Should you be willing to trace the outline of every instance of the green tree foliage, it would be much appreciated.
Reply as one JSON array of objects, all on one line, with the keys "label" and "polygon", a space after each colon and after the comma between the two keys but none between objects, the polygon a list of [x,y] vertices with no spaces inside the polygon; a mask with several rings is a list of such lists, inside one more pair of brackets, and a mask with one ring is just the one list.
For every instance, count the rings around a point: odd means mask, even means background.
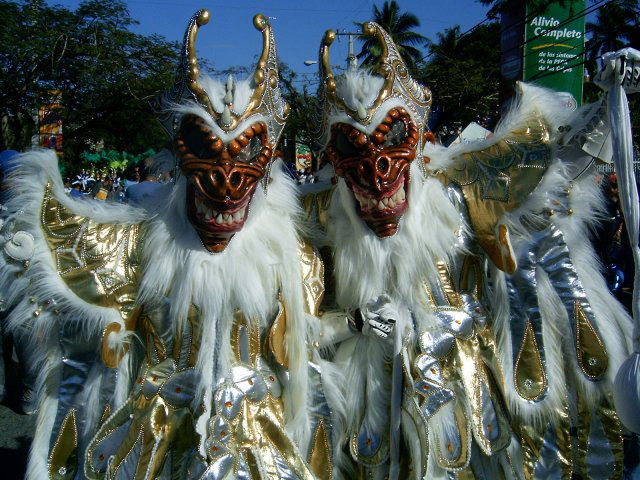
[{"label": "green tree foliage", "polygon": [[460,27],[456,26],[438,34],[438,40],[430,44],[428,60],[418,71],[417,79],[432,90],[434,111],[438,112],[437,124],[433,125],[434,132],[444,134],[462,128],[473,121],[489,126],[497,115],[498,105],[500,50],[500,26],[498,22],[491,22],[479,26],[466,35],[460,36]]},{"label": "green tree foliage", "polygon": [[[392,37],[396,45],[401,56],[409,68],[413,68],[419,62],[423,55],[420,49],[415,47],[420,47],[427,44],[428,39],[414,30],[420,26],[420,22],[415,14],[408,12],[401,13],[399,5],[395,0],[389,1],[385,1],[381,9],[374,5],[373,10],[373,16],[372,20],[381,25]],[[381,47],[375,39],[364,37],[363,44],[361,52],[356,56],[363,60],[363,64],[368,65],[374,65],[378,60],[382,54]]]},{"label": "green tree foliage", "polygon": [[133,33],[128,29],[135,24],[124,2],[117,0],[113,1],[85,0],[74,12],[59,6],[49,6],[42,0],[0,1],[0,13],[3,19],[3,27],[0,31],[0,116],[3,128],[0,137],[0,150],[10,148],[21,150],[31,145],[31,135],[37,133],[34,118],[40,105],[46,104],[49,90],[60,90],[62,94],[62,113],[65,161],[78,162],[81,151],[101,146],[119,151],[142,152],[151,147],[159,147],[168,140],[149,107],[149,99],[170,87],[179,57],[179,46],[158,36],[146,36]]},{"label": "green tree foliage", "polygon": [[[309,134],[309,124],[312,120],[313,109],[315,108],[315,98],[309,93],[305,84],[300,92],[296,87],[297,74],[286,64],[281,62],[279,66],[280,80],[280,85],[283,97],[291,107],[290,114],[282,138],[287,140],[287,146],[294,140],[311,148],[312,144],[312,140]],[[285,142],[281,142],[281,148],[285,154],[284,143]]]},{"label": "green tree foliage", "polygon": [[113,173],[120,174],[127,169],[137,165],[144,160],[156,154],[155,149],[150,149],[138,154],[131,154],[125,151],[119,151],[103,149],[99,152],[92,153],[87,151],[81,153],[79,157],[81,162],[81,166],[85,169],[102,171],[106,173]]},{"label": "green tree foliage", "polygon": [[597,10],[595,22],[587,22],[586,29],[589,34],[589,39],[587,43],[587,54],[591,67],[595,66],[597,58],[607,52],[614,51],[629,45],[634,45],[638,47],[638,39],[640,2],[636,0],[617,0],[605,4]]}]

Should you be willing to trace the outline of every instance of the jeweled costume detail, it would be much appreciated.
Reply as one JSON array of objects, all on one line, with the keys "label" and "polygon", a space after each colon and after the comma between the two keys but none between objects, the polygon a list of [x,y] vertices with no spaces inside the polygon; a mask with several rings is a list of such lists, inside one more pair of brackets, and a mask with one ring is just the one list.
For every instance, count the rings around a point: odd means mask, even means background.
[{"label": "jeweled costume detail", "polygon": [[561,100],[554,93],[522,84],[514,106],[490,139],[447,148],[431,144],[432,136],[424,131],[431,99],[429,91],[411,79],[390,36],[374,23],[366,23],[362,32],[379,39],[384,54],[373,70],[353,69],[336,78],[330,70],[329,47],[336,34],[327,31],[321,44],[318,149],[335,172],[337,182],[331,190],[304,199],[309,218],[320,223],[326,231],[319,244],[328,244],[335,290],[334,310],[364,312],[364,329],[342,336],[332,362],[343,375],[336,388],[343,386],[344,403],[331,405],[344,424],[337,423],[342,444],[351,458],[335,457],[347,477],[382,478],[570,479],[573,472],[590,479],[621,478],[623,462],[621,427],[611,400],[611,382],[629,348],[630,318],[607,291],[588,240],[588,229],[601,205],[591,158],[579,153],[589,132],[572,132],[573,141],[562,133],[602,122],[582,122],[578,115],[561,108]]},{"label": "jeweled costume detail", "polygon": [[289,110],[279,94],[277,60],[273,35],[265,17],[257,14],[253,23],[263,36],[263,50],[254,75],[245,81],[221,83],[198,75],[194,45],[197,28],[210,20],[204,9],[192,17],[187,30],[176,84],[157,108],[176,145],[175,182],[159,188],[151,202],[139,208],[72,199],[65,194],[54,153],[38,152],[24,154],[9,182],[11,196],[2,228],[2,257],[0,261],[0,290],[10,308],[9,323],[14,334],[29,339],[32,367],[38,371],[38,421],[27,479],[140,479],[144,478],[247,479],[333,478],[330,463],[332,422],[324,397],[315,351],[309,338],[323,291],[321,264],[311,247],[299,238],[294,221],[300,214],[294,185],[272,155]]}]

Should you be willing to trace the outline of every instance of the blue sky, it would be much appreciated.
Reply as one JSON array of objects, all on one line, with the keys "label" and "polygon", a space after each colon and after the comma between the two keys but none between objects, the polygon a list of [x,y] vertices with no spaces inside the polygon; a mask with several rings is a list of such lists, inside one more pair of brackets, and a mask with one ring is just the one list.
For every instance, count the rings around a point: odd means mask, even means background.
[{"label": "blue sky", "polygon": [[[271,17],[280,58],[296,72],[310,74],[315,73],[315,66],[304,66],[304,60],[316,59],[319,43],[326,29],[356,29],[352,22],[370,20],[374,4],[382,5],[382,0],[306,0],[292,1],[280,0],[258,1],[238,0],[234,1],[188,0],[127,0],[127,4],[133,18],[141,23],[133,30],[145,34],[158,33],[170,40],[182,40],[184,29],[190,16],[201,7],[208,8],[212,14],[211,22],[200,30],[197,43],[198,54],[214,63],[214,68],[222,70],[231,66],[252,64],[261,47],[260,34],[252,27],[253,14],[262,13]],[[437,33],[458,23],[464,31],[485,18],[488,9],[474,0],[438,1],[398,0],[401,8],[415,13],[422,24],[417,31],[430,38],[437,39]],[[347,42],[344,36],[343,41],[332,46],[332,56],[335,63],[342,63],[347,53]],[[80,4],[80,0],[49,0],[48,4],[58,4],[74,10]]]}]

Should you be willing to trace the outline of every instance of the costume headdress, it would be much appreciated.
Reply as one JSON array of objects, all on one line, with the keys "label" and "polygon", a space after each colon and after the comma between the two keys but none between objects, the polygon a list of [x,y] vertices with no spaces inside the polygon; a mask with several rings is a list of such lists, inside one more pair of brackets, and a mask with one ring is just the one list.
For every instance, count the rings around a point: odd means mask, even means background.
[{"label": "costume headdress", "polygon": [[395,101],[393,106],[402,106],[407,109],[419,131],[418,156],[422,152],[423,134],[430,110],[432,97],[429,89],[417,83],[411,76],[392,38],[381,26],[374,22],[367,22],[362,25],[363,35],[377,38],[382,48],[382,54],[379,61],[370,73],[383,79],[382,85],[373,101],[366,101],[361,92],[350,90],[348,100],[339,87],[340,79],[335,77],[330,64],[330,47],[337,35],[333,30],[326,31],[320,47],[319,56],[319,65],[320,85],[318,93],[318,106],[316,128],[312,133],[319,145],[324,146],[329,138],[331,118],[345,114],[357,125],[375,127],[374,120],[381,121],[386,113],[381,111],[381,107]]},{"label": "costume headdress", "polygon": [[198,80],[200,74],[195,51],[195,42],[198,29],[210,21],[209,10],[201,9],[191,17],[185,33],[180,59],[173,88],[159,99],[155,106],[158,113],[159,120],[173,138],[179,130],[181,113],[175,110],[175,107],[191,101],[202,107],[221,130],[228,133],[234,130],[247,119],[261,114],[267,122],[269,142],[275,147],[283,130],[290,108],[281,96],[279,85],[279,73],[275,41],[270,24],[265,16],[261,14],[254,16],[253,23],[256,29],[262,33],[263,47],[251,84],[252,92],[246,107],[239,111],[234,110],[234,85],[232,80],[227,82],[223,108],[215,110],[214,103]]}]

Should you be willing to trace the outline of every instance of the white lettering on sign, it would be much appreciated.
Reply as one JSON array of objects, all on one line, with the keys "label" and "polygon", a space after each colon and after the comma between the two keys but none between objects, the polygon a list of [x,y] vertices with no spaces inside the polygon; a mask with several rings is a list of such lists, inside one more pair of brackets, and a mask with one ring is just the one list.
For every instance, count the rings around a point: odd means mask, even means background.
[{"label": "white lettering on sign", "polygon": [[558,19],[551,17],[538,16],[531,21],[530,25],[536,27],[534,30],[534,35],[538,37],[551,37],[557,40],[567,38],[582,38],[583,35],[581,31],[566,28],[560,29],[553,29],[547,28],[557,26],[561,23]]}]

